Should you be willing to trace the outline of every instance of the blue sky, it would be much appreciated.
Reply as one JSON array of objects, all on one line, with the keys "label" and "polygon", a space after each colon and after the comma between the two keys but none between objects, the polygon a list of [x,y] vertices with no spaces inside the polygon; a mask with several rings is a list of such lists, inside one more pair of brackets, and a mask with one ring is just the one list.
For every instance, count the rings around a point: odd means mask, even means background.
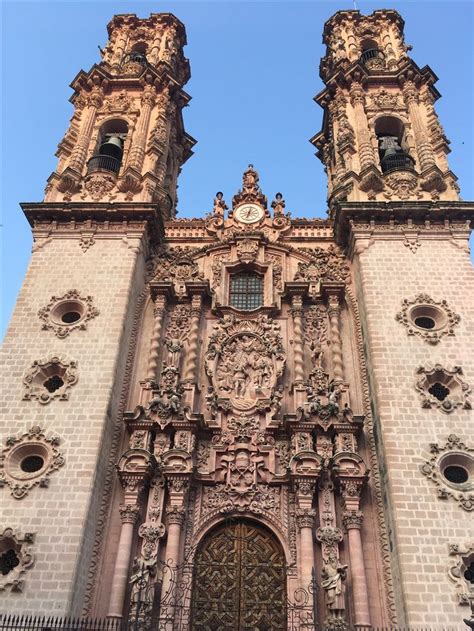
[{"label": "blue sky", "polygon": [[[323,88],[317,69],[323,52],[322,33],[324,21],[337,10],[353,8],[353,0],[324,2],[112,2],[15,2],[2,3],[3,95],[2,99],[3,155],[2,201],[4,230],[3,327],[9,318],[29,260],[31,248],[31,231],[17,203],[24,201],[41,201],[46,180],[56,165],[55,150],[69,124],[72,113],[69,84],[80,69],[87,69],[100,59],[97,46],[106,44],[106,24],[114,13],[135,13],[143,18],[153,12],[173,12],[185,23],[189,41],[184,53],[190,59],[192,78],[185,88],[193,98],[184,113],[187,132],[197,139],[194,156],[185,164],[179,183],[179,217],[200,217],[210,210],[215,192],[221,189],[228,203],[240,185],[242,172],[250,161],[260,173],[262,189],[269,198],[281,190],[294,217],[326,216],[326,178],[308,140],[321,126],[322,111],[311,98]],[[463,199],[474,199],[473,52],[474,3],[468,2],[407,1],[381,4],[357,1],[357,9],[366,14],[383,7],[398,9],[405,20],[406,41],[414,46],[411,54],[420,67],[428,63],[439,77],[437,86],[442,95],[436,107],[451,143],[450,167],[458,175]]]}]

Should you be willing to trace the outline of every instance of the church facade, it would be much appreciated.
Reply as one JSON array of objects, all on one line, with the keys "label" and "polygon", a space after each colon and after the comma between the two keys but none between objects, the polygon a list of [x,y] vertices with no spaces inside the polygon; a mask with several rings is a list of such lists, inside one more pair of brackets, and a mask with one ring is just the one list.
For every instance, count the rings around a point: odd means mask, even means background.
[{"label": "church facade", "polygon": [[138,628],[170,630],[241,629],[301,630],[391,626],[461,628],[474,607],[474,450],[471,388],[474,382],[473,274],[468,244],[474,205],[459,199],[459,188],[447,162],[449,144],[434,108],[436,74],[409,58],[400,14],[382,9],[367,17],[356,11],[339,11],[326,22],[323,35],[327,50],[319,69],[326,88],[314,99],[324,110],[322,130],[311,139],[328,175],[328,219],[291,218],[280,192],[269,203],[252,164],[243,173],[242,186],[227,204],[219,191],[207,216],[195,219],[176,218],[176,179],[195,142],[184,129],[181,111],[190,99],[183,88],[190,75],[184,25],[172,14],[116,15],[108,25],[109,39],[100,62],[75,77],[71,125],[58,146],[58,165],[47,181],[44,202],[22,204],[34,236],[33,255],[4,344],[4,406],[6,422],[0,462],[0,584],[2,609],[7,612],[127,619]]}]

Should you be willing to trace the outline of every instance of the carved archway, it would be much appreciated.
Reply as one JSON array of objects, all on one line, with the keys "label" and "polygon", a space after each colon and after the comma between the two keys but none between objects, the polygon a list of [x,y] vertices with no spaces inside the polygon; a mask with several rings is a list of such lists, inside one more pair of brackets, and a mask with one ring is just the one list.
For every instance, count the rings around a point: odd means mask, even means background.
[{"label": "carved archway", "polygon": [[194,562],[194,571],[192,595],[191,627],[192,631],[201,631],[205,629],[230,629],[240,631],[251,628],[268,629],[282,631],[287,629],[286,568],[284,552],[277,538],[265,527],[252,521],[243,519],[218,525],[205,536],[197,550]]}]

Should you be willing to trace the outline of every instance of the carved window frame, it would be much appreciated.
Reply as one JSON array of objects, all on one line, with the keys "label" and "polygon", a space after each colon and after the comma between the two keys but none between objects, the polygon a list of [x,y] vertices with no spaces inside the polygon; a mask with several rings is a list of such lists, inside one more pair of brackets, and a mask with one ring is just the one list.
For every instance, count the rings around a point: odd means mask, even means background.
[{"label": "carved window frame", "polygon": [[[77,362],[55,355],[41,360],[35,360],[25,372],[23,378],[23,383],[24,389],[23,400],[36,400],[43,405],[47,404],[53,399],[67,400],[69,397],[69,390],[78,381],[77,368]],[[52,392],[48,390],[44,384],[48,379],[55,376],[61,377],[63,384]]]},{"label": "carved window frame", "polygon": [[[463,373],[461,366],[455,366],[451,369],[446,368],[439,364],[427,364],[424,366],[420,366],[415,373],[418,375],[415,385],[422,401],[422,408],[437,408],[447,414],[451,413],[458,408],[467,409],[471,409],[472,405],[470,399],[471,388],[469,384],[462,379]],[[437,383],[448,389],[449,393],[442,401],[431,394],[430,389]]]},{"label": "carved window frame", "polygon": [[[25,497],[33,486],[47,487],[49,483],[49,476],[66,463],[58,448],[61,439],[55,435],[47,437],[40,426],[35,425],[26,432],[19,436],[8,436],[0,456],[0,486],[9,485],[12,495],[16,500]],[[38,470],[27,472],[21,466],[24,460],[33,456],[43,459],[43,464]]]},{"label": "carved window frame", "polygon": [[[437,443],[431,443],[429,448],[431,455],[420,467],[420,472],[433,482],[438,489],[438,498],[443,499],[452,498],[457,501],[462,509],[468,512],[474,511],[474,448],[468,446],[455,434],[449,435],[445,444],[441,446]],[[460,466],[468,472],[468,478],[466,482],[458,483],[452,483],[443,474],[445,469],[453,465]]]},{"label": "carved window frame", "polygon": [[[250,314],[257,313],[260,309],[274,307],[273,298],[272,275],[271,264],[254,261],[250,262],[236,261],[238,262],[223,262],[223,269],[222,280],[219,293],[217,298],[218,306],[227,307],[238,313]],[[263,279],[263,300],[262,305],[255,309],[251,310],[241,310],[231,305],[230,301],[231,279],[232,276],[242,272],[254,273],[260,275]]]},{"label": "carved window frame", "polygon": [[31,549],[31,544],[34,543],[35,534],[28,532],[23,534],[19,529],[11,527],[7,527],[0,534],[0,553],[10,549],[14,550],[19,561],[18,565],[4,575],[0,573],[0,592],[8,588],[13,592],[22,592],[24,583],[22,576],[26,570],[32,566],[35,560],[34,556]]}]

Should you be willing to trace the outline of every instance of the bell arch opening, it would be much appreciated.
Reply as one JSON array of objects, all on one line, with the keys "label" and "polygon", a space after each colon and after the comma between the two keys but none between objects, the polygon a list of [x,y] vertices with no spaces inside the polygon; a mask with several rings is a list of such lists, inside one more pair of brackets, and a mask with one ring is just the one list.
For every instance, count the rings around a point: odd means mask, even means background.
[{"label": "bell arch opening", "polygon": [[261,524],[245,519],[218,524],[205,535],[197,548],[194,563],[191,604],[191,631],[198,631],[205,629],[234,629],[240,631],[251,628],[268,629],[283,631],[287,629],[287,596],[285,555],[282,547],[276,536],[266,527]]}]

